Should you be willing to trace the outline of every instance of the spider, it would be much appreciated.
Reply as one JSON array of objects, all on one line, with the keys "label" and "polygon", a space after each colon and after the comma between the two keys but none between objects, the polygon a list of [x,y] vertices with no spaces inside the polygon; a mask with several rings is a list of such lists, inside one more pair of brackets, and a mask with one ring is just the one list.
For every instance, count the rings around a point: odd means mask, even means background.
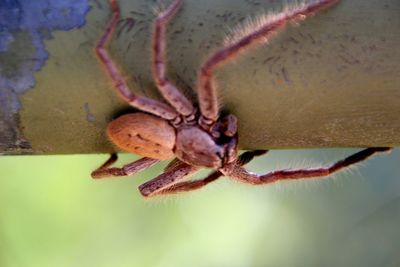
[{"label": "spider", "polygon": [[[243,166],[257,156],[265,154],[269,150],[260,150],[248,151],[238,155],[237,119],[233,114],[221,115],[218,106],[214,70],[228,62],[240,53],[245,52],[269,39],[273,33],[283,28],[290,22],[296,22],[319,11],[336,4],[339,0],[318,0],[284,9],[282,12],[258,21],[256,25],[251,25],[227,40],[224,45],[209,56],[199,69],[197,82],[198,108],[191,103],[166,76],[166,27],[182,6],[184,0],[173,0],[171,4],[158,14],[154,24],[152,51],[152,71],[157,88],[169,105],[146,97],[133,94],[129,89],[122,75],[106,50],[120,17],[120,10],[117,0],[110,0],[112,17],[96,47],[97,56],[115,85],[116,90],[124,100],[140,112],[123,115],[110,123],[107,130],[110,140],[121,149],[144,157],[120,168],[110,166],[117,161],[117,155],[113,153],[107,161],[92,173],[92,177],[96,179],[106,177],[131,175],[149,167],[163,160],[173,159],[167,166],[162,174],[138,187],[144,197],[177,193],[198,189],[223,176],[228,176],[239,181],[255,185],[271,183],[280,180],[297,179],[326,176],[364,160],[376,153],[391,150],[387,147],[367,148],[327,167],[289,170],[279,170],[260,175],[249,172]],[[203,168],[213,168],[213,172],[205,178],[191,181],[181,181],[186,177]]]}]

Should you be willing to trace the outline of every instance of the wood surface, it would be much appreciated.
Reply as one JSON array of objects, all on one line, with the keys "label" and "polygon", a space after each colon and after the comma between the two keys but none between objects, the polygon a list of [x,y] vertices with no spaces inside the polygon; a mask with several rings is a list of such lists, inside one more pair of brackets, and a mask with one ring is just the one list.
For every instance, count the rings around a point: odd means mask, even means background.
[{"label": "wood surface", "polygon": [[[239,140],[241,149],[347,147],[400,146],[400,2],[396,0],[342,0],[338,5],[309,18],[297,25],[291,25],[265,45],[241,55],[231,64],[222,67],[217,73],[220,100],[222,109],[236,115],[239,121]],[[0,109],[0,154],[15,154],[107,153],[116,150],[106,138],[106,125],[118,115],[134,111],[117,96],[94,53],[94,47],[110,17],[110,12],[107,1],[90,1],[91,8],[86,15],[85,26],[65,31],[54,31],[49,39],[43,40],[49,56],[44,64],[34,75],[34,84],[28,91],[17,95],[20,106],[14,111]],[[195,86],[198,67],[212,51],[220,46],[229,29],[234,27],[244,19],[279,9],[284,1],[230,0],[186,0],[183,7],[168,29],[168,41],[169,77],[175,81],[192,101],[196,102]],[[122,18],[109,49],[110,53],[123,72],[132,91],[136,93],[160,99],[151,77],[150,54],[151,35],[154,1],[138,0],[123,0],[121,4]],[[6,71],[12,72],[21,54],[33,53],[31,39],[22,31],[18,31],[9,51],[0,52],[0,80]],[[0,104],[10,101],[2,97]]]}]

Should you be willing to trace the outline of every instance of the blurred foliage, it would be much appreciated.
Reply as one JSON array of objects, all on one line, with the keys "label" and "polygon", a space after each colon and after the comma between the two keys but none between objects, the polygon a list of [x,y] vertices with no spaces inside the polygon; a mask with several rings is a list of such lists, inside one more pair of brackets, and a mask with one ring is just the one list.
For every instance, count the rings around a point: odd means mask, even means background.
[{"label": "blurred foliage", "polygon": [[[0,157],[0,267],[91,266],[105,267],[142,266],[230,266],[399,266],[400,226],[400,151],[396,150],[389,155],[382,155],[329,179],[279,183],[272,185],[256,187],[244,185],[225,178],[201,190],[176,196],[144,200],[135,187],[158,174],[163,169],[161,164],[134,177],[94,181],[89,176],[91,171],[106,159],[106,155]],[[263,172],[277,168],[326,164],[350,153],[355,150],[325,150],[311,151],[299,150],[295,151],[274,151],[249,166],[254,171]],[[123,155],[121,163],[133,160],[135,156]]]}]

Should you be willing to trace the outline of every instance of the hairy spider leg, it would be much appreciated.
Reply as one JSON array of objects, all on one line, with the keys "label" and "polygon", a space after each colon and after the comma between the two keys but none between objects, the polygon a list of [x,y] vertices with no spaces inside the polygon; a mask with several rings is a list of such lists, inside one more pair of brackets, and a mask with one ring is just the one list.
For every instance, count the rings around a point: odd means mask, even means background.
[{"label": "hairy spider leg", "polygon": [[152,66],[154,79],[158,89],[162,95],[176,110],[176,111],[185,116],[194,115],[195,110],[191,102],[179,91],[175,85],[166,78],[166,71],[167,73],[165,54],[166,56],[166,27],[170,21],[176,14],[182,5],[182,0],[175,0],[172,4],[158,15],[154,24],[153,41],[153,45],[152,47],[153,51]]},{"label": "hairy spider leg", "polygon": [[258,22],[247,26],[251,28],[244,31],[239,31],[226,41],[224,46],[212,53],[199,69],[197,81],[197,88],[198,100],[202,116],[201,121],[206,124],[211,125],[218,119],[219,113],[217,94],[216,90],[214,72],[217,68],[225,64],[236,56],[241,52],[247,51],[266,41],[280,29],[290,22],[298,21],[316,12],[329,7],[339,1],[337,0],[321,0],[308,4],[300,5],[291,9],[285,9],[280,13],[272,16],[263,20],[257,21]]},{"label": "hairy spider leg", "polygon": [[215,171],[211,173],[206,177],[202,179],[181,182],[174,184],[171,186],[155,194],[156,195],[167,195],[174,194],[196,190],[201,188],[212,182],[213,182],[220,178],[220,177],[224,175],[218,171]]},{"label": "hairy spider leg", "polygon": [[194,173],[200,169],[200,167],[189,165],[183,162],[179,163],[181,164],[176,164],[176,165],[168,171],[163,173],[155,178],[139,186],[139,190],[144,197],[150,197],[155,195],[159,192],[169,187],[183,179],[185,177]]},{"label": "hairy spider leg", "polygon": [[[224,175],[219,171],[214,171],[204,178],[196,180],[180,182],[176,183],[169,187],[158,192],[156,195],[165,195],[191,191],[199,189],[205,186],[210,183],[215,181]],[[235,163],[240,166],[247,164],[257,156],[265,155],[269,150],[255,150],[253,151],[247,151],[241,154]]]},{"label": "hairy spider leg", "polygon": [[114,167],[109,167],[116,162],[118,158],[117,154],[113,153],[110,157],[105,163],[91,173],[92,178],[97,179],[114,177],[131,175],[140,171],[148,168],[161,161],[161,160],[144,157],[136,161],[127,164],[120,168]]},{"label": "hairy spider leg", "polygon": [[381,148],[367,148],[344,159],[339,161],[328,167],[314,168],[291,170],[281,170],[275,171],[262,175],[251,173],[246,170],[241,166],[236,164],[231,164],[227,165],[220,170],[224,175],[229,176],[237,180],[255,185],[271,183],[282,180],[290,180],[310,178],[327,176],[331,174],[341,170],[349,167],[355,164],[365,160],[375,154],[382,152],[387,152],[392,149],[388,147],[383,147]]},{"label": "hairy spider leg", "polygon": [[132,106],[138,109],[158,116],[167,120],[173,120],[178,117],[178,113],[172,108],[166,104],[160,102],[146,97],[133,94],[130,90],[118,68],[112,60],[106,48],[112,36],[120,17],[120,11],[117,0],[110,0],[110,4],[112,12],[112,17],[107,26],[96,47],[96,53],[100,61],[104,66],[106,71],[114,83],[115,87],[123,99]]},{"label": "hairy spider leg", "polygon": [[[217,170],[213,172],[205,178],[193,181],[181,182],[176,182],[200,169],[199,168],[188,165],[182,162],[178,159],[174,159],[165,169],[165,173],[140,186],[139,188],[142,194],[147,197],[158,195],[174,194],[198,189],[220,178],[223,174]],[[117,154],[113,153],[107,161],[92,173],[92,178],[97,179],[131,175],[140,171],[148,168],[161,161],[159,160],[144,157],[134,162],[125,165],[121,168],[108,168],[117,161]],[[261,156],[268,152],[268,150],[255,150],[245,152],[240,155],[235,163],[241,166],[247,164],[257,156]]]}]

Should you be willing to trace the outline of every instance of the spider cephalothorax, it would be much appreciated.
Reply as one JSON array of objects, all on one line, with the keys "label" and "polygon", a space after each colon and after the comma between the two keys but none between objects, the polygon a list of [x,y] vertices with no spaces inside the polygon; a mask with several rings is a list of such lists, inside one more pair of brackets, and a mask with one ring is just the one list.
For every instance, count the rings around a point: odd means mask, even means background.
[{"label": "spider cephalothorax", "polygon": [[[281,13],[272,14],[248,24],[227,38],[223,46],[208,57],[199,70],[196,88],[198,96],[198,109],[191,103],[166,76],[165,44],[166,26],[181,7],[183,0],[174,0],[166,9],[159,13],[154,23],[152,64],[153,76],[158,89],[169,105],[146,97],[136,95],[131,92],[119,71],[107,52],[106,47],[119,20],[120,12],[117,0],[110,0],[113,15],[96,48],[97,55],[114,83],[118,92],[125,101],[142,112],[124,115],[111,122],[108,128],[108,135],[113,143],[124,150],[144,157],[121,168],[109,167],[118,159],[115,153],[110,159],[92,173],[92,178],[101,178],[109,176],[123,176],[132,174],[149,167],[163,160],[173,159],[161,175],[141,185],[138,190],[145,196],[175,193],[197,189],[225,175],[249,184],[265,184],[279,180],[326,176],[363,160],[376,153],[390,150],[390,148],[368,148],[346,158],[328,167],[293,170],[280,170],[261,175],[248,172],[242,167],[256,156],[265,154],[268,150],[257,150],[245,152],[238,157],[237,152],[237,118],[231,114],[222,116],[219,111],[215,83],[214,70],[241,53],[264,42],[289,22],[302,20],[306,17],[335,4],[339,0],[316,0],[307,4],[301,4],[284,8]],[[180,181],[185,177],[205,167],[214,169],[213,173],[203,179],[191,181]]]}]

